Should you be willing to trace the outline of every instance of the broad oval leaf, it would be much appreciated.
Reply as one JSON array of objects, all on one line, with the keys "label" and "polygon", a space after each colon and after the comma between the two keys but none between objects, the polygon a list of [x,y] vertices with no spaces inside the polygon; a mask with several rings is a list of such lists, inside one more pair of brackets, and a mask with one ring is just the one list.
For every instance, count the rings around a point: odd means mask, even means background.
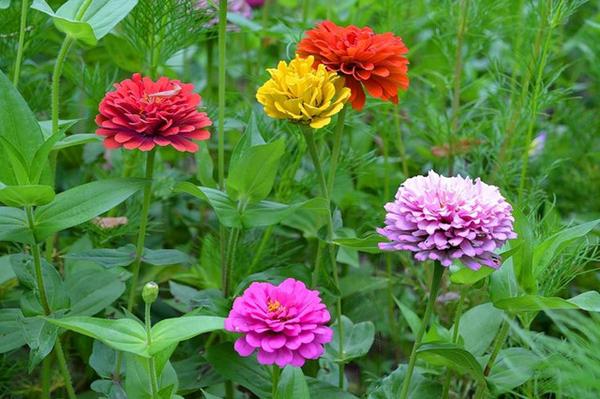
[{"label": "broad oval leaf", "polygon": [[45,0],[34,0],[31,7],[52,17],[56,28],[62,32],[88,45],[95,46],[99,40],[111,31],[137,4],[138,0],[93,0],[91,4],[80,19],[76,18],[85,0],[70,0],[64,3],[55,13]]},{"label": "broad oval leaf", "polygon": [[53,151],[57,151],[71,147],[85,144],[94,142],[98,142],[102,140],[101,137],[96,134],[90,133],[82,133],[80,134],[73,134],[66,137],[55,143],[52,148]]},{"label": "broad oval leaf", "polygon": [[54,201],[47,205],[37,208],[34,215],[35,223],[35,236],[38,241],[43,240],[54,233],[83,223],[113,208],[144,187],[146,181],[142,179],[123,178],[121,179],[109,179],[85,184],[71,189],[57,195]]},{"label": "broad oval leaf", "polygon": [[75,316],[59,319],[45,318],[51,323],[65,329],[73,331],[91,337],[100,341],[114,349],[135,354],[144,357],[150,357],[146,340],[146,333],[144,327],[138,322],[131,319],[119,319],[115,320],[96,318],[84,316]]},{"label": "broad oval leaf", "polygon": [[371,321],[362,322],[354,324],[349,318],[342,316],[342,321],[344,329],[343,355],[339,353],[339,329],[337,325],[333,326],[334,335],[332,340],[327,346],[327,356],[332,358],[335,361],[342,361],[345,363],[352,359],[360,357],[368,353],[374,341],[375,329],[374,325]]},{"label": "broad oval leaf", "polygon": [[225,318],[208,316],[184,316],[182,317],[174,318],[162,320],[152,327],[151,331],[152,343],[149,350],[151,355],[156,353],[178,342],[186,340],[203,333],[223,329]]},{"label": "broad oval leaf", "polygon": [[537,295],[526,295],[509,298],[505,298],[498,301],[494,302],[494,306],[507,311],[516,313],[549,310],[558,310],[579,309],[594,312],[600,312],[600,294],[596,291],[588,291],[579,295],[569,299],[565,299],[558,297],[545,297]]},{"label": "broad oval leaf", "polygon": [[13,241],[23,243],[33,243],[33,235],[29,228],[26,215],[23,210],[11,207],[0,207],[0,241]]},{"label": "broad oval leaf", "polygon": [[472,354],[461,347],[455,344],[443,342],[432,342],[423,344],[416,350],[419,355],[433,355],[437,357],[448,367],[460,373],[464,374],[466,373],[472,376],[475,380],[482,381],[484,378],[483,369],[479,363]]},{"label": "broad oval leaf", "polygon": [[291,398],[298,399],[309,399],[311,398],[306,380],[301,368],[286,366],[281,374],[275,397],[275,399],[287,399]]},{"label": "broad oval leaf", "polygon": [[5,186],[0,182],[0,202],[13,207],[17,207],[38,206],[45,205],[53,201],[55,197],[54,189],[50,186],[44,185],[31,185],[9,186]]}]

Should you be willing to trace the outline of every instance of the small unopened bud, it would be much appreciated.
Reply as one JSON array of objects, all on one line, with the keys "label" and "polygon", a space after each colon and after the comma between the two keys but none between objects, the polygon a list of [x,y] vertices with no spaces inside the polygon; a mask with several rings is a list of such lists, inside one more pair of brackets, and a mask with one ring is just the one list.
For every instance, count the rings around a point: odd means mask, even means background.
[{"label": "small unopened bud", "polygon": [[142,293],[142,297],[145,303],[150,304],[155,302],[158,296],[159,291],[159,287],[158,286],[155,282],[151,281],[151,282],[146,283],[143,289]]}]

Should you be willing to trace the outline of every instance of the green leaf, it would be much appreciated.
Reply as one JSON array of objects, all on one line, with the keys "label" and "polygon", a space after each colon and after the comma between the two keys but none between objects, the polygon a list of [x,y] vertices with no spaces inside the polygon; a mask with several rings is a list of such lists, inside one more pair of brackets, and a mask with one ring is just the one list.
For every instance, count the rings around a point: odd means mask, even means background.
[{"label": "green leaf", "polygon": [[54,189],[50,186],[42,185],[30,185],[10,186],[6,186],[0,183],[0,202],[13,207],[39,206],[47,204],[53,201],[55,197]]},{"label": "green leaf", "polygon": [[[4,164],[0,169],[0,181],[7,185],[28,184],[22,179],[28,176],[29,168],[36,152],[43,143],[44,139],[41,129],[34,115],[23,98],[4,74],[0,70],[0,159],[10,161],[12,168]],[[7,142],[22,161],[22,165],[17,164],[13,156],[8,155]],[[17,179],[17,173],[21,173],[21,179]]]},{"label": "green leaf", "polygon": [[[150,378],[150,371],[148,359],[138,356],[127,354],[126,359],[126,375],[125,388],[128,399],[153,399],[150,389],[151,385]],[[169,361],[162,356],[163,362],[155,358],[155,363],[162,363],[162,366],[156,365],[157,380],[159,390],[158,397],[161,399],[171,399],[176,392],[178,387],[178,380],[176,372]],[[170,355],[172,351],[167,353]]]},{"label": "green leaf", "polygon": [[24,211],[20,209],[9,207],[0,207],[0,241],[12,241],[29,244],[33,242],[33,237],[29,228],[26,215]]},{"label": "green leaf", "polygon": [[117,350],[128,352],[144,357],[150,357],[146,340],[146,333],[144,327],[138,322],[131,319],[119,319],[113,320],[89,317],[85,316],[75,316],[59,319],[46,318],[49,322],[62,328],[76,332],[96,339]]},{"label": "green leaf", "polygon": [[99,248],[91,249],[79,252],[69,253],[65,254],[63,257],[68,260],[92,262],[97,264],[106,268],[122,267],[130,265],[135,259],[135,246],[132,244],[127,244],[126,246],[115,249],[103,248]]},{"label": "green leaf", "polygon": [[520,210],[516,209],[513,213],[515,218],[514,228],[518,235],[517,239],[513,241],[510,245],[514,245],[519,246],[519,250],[513,255],[513,260],[514,274],[519,285],[525,292],[531,294],[537,292],[537,282],[534,276],[533,249],[535,241],[533,227],[526,216]]},{"label": "green leaf", "polygon": [[0,353],[5,353],[13,350],[25,345],[26,341],[22,332],[19,318],[23,316],[20,309],[10,309],[0,309]]},{"label": "green leaf", "polygon": [[55,326],[47,322],[44,318],[38,317],[19,317],[19,322],[21,326],[24,338],[27,344],[30,348],[29,361],[29,372],[31,373],[36,365],[40,363],[52,350],[58,335],[58,328]]},{"label": "green leaf", "polygon": [[336,386],[330,384],[319,379],[309,377],[305,377],[308,387],[311,399],[357,399],[357,397],[349,393],[342,390]]},{"label": "green leaf", "polygon": [[224,344],[214,345],[207,348],[206,357],[208,361],[220,375],[248,389],[260,398],[271,398],[271,377],[265,368],[259,366],[256,359],[252,357],[241,357],[235,352],[231,343],[222,343]]},{"label": "green leaf", "polygon": [[0,256],[0,285],[1,285],[11,280],[17,278],[12,268],[11,264],[10,259],[12,255],[6,255],[4,256]]},{"label": "green leaf", "polygon": [[407,306],[394,297],[394,300],[408,324],[410,328],[412,333],[416,336],[421,326],[421,320],[417,314]]},{"label": "green leaf", "polygon": [[237,207],[237,204],[228,197],[225,193],[213,188],[198,186],[188,182],[180,182],[175,186],[174,191],[177,192],[186,193],[208,202],[215,212],[220,223],[227,227],[236,227],[241,228],[242,226]]},{"label": "green leaf", "polygon": [[97,181],[79,186],[58,194],[53,202],[47,205],[37,208],[35,212],[35,235],[37,240],[41,241],[54,233],[83,223],[113,208],[144,187],[146,181],[142,179],[123,178]]},{"label": "green leaf", "polygon": [[308,386],[301,368],[286,366],[283,370],[277,388],[277,392],[274,399],[287,399],[291,398],[298,399],[310,399],[310,397]]},{"label": "green leaf", "polygon": [[142,261],[148,264],[156,266],[174,265],[181,264],[188,264],[190,261],[190,257],[186,254],[178,250],[172,249],[163,249],[153,250],[145,248],[142,255]]},{"label": "green leaf", "polygon": [[332,327],[334,332],[332,341],[327,346],[327,355],[335,361],[340,361],[346,363],[352,359],[361,357],[368,353],[374,341],[375,329],[374,325],[371,321],[362,322],[354,324],[349,318],[342,316],[342,321],[344,328],[344,351],[343,355],[338,352],[339,344],[339,328],[337,324]]},{"label": "green leaf", "polygon": [[594,312],[600,312],[600,294],[596,291],[588,291],[570,299],[565,299],[557,297],[546,297],[535,295],[526,295],[510,298],[504,298],[493,303],[498,308],[512,312],[526,312],[548,310],[556,310],[579,309]]},{"label": "green leaf", "polygon": [[242,152],[238,160],[230,165],[228,177],[226,183],[226,190],[229,197],[235,201],[242,201],[248,203],[254,203],[266,198],[270,192],[274,183],[279,164],[280,158],[283,156],[285,143],[283,138],[271,143],[249,147]]},{"label": "green leaf", "polygon": [[261,201],[255,204],[248,205],[244,210],[240,210],[240,217],[242,225],[246,228],[263,227],[278,224],[296,213],[307,209],[313,211],[320,210],[323,212],[328,212],[327,201],[322,198],[316,198],[305,201],[289,205],[268,201]]},{"label": "green leaf", "polygon": [[191,338],[206,332],[220,330],[224,328],[224,319],[220,317],[202,316],[185,316],[181,317],[162,320],[152,327],[151,331],[152,341],[149,351],[151,355],[156,353],[174,344]]},{"label": "green leaf", "polygon": [[262,145],[266,143],[259,129],[257,124],[256,115],[254,111],[252,111],[248,122],[245,129],[244,133],[236,144],[232,152],[230,160],[230,165],[236,164],[239,160],[244,152],[248,151],[249,148],[256,146]]},{"label": "green leaf", "polygon": [[[16,254],[11,256],[11,265],[20,283],[24,286],[33,290],[26,293],[21,297],[21,306],[25,315],[43,315],[44,311],[38,297],[39,292],[32,257],[24,254]],[[50,308],[54,311],[68,308],[69,304],[69,299],[65,290],[63,281],[61,276],[55,268],[44,259],[41,259],[41,265],[42,275],[47,298]],[[23,306],[25,300],[29,307]]]},{"label": "green leaf", "polygon": [[125,290],[125,284],[121,281],[119,273],[94,265],[86,265],[86,267],[75,268],[72,272],[68,274],[65,280],[65,287],[70,299],[71,307],[68,316],[91,316],[101,311],[112,304],[122,295]]},{"label": "green leaf", "polygon": [[[107,378],[111,378],[115,369],[116,360],[117,356],[117,352],[103,343],[97,340],[94,340],[92,348],[92,352],[89,358],[89,364],[100,377]],[[124,371],[123,363],[120,371]]]},{"label": "green leaf", "polygon": [[242,15],[238,13],[232,12],[227,12],[227,21],[239,27],[245,28],[251,31],[256,32],[262,30],[262,26],[248,19]]},{"label": "green leaf", "polygon": [[535,273],[538,274],[547,267],[554,257],[558,255],[574,241],[581,239],[600,224],[600,219],[599,219],[585,223],[562,230],[551,236],[538,245],[536,247],[533,254],[533,264],[535,269]]},{"label": "green leaf", "polygon": [[515,277],[512,259],[510,259],[503,264],[501,268],[491,275],[490,280],[489,289],[491,300],[495,303],[504,298],[511,298],[517,296],[519,293],[517,282]]},{"label": "green leaf", "polygon": [[536,369],[542,360],[539,356],[528,350],[523,348],[508,348],[500,351],[498,357],[491,370],[491,373],[487,380],[493,385],[493,391],[497,394],[508,392],[523,384],[533,377]]},{"label": "green leaf", "polygon": [[372,234],[362,238],[338,238],[333,241],[335,244],[345,248],[353,249],[361,252],[370,253],[379,253],[383,252],[379,249],[378,245],[382,240],[381,236],[376,234]]},{"label": "green leaf", "polygon": [[196,176],[202,185],[211,188],[217,188],[217,184],[214,179],[213,176],[214,167],[213,160],[208,149],[208,145],[205,141],[201,141],[203,142],[198,143],[199,149],[195,154],[195,158],[197,166]]},{"label": "green leaf", "polygon": [[82,145],[89,143],[102,141],[101,137],[95,134],[91,133],[84,133],[80,134],[74,134],[70,135],[55,143],[51,150],[56,151],[65,149],[70,147]]},{"label": "green leaf", "polygon": [[[49,155],[50,154],[55,143],[59,141],[64,135],[61,131],[59,133],[46,139],[42,145],[38,149],[35,153],[32,161],[31,166],[29,171],[30,181],[34,183],[38,183],[41,179],[42,175],[47,168],[48,163],[47,163]],[[54,178],[52,175],[50,182],[53,182]]]},{"label": "green leaf", "polygon": [[133,8],[137,4],[137,0],[93,0],[90,6],[83,15],[80,21],[76,17],[85,0],[70,0],[64,3],[55,13],[51,8],[44,0],[34,0],[32,7],[33,8],[47,14],[52,17],[56,28],[62,32],[88,45],[95,46],[99,40],[111,31]]},{"label": "green leaf", "polygon": [[469,374],[475,379],[479,381],[484,379],[483,371],[481,366],[472,354],[456,344],[441,342],[432,342],[430,343],[423,344],[417,349],[417,353],[421,356],[425,355],[428,356],[433,355],[446,366],[462,374]]},{"label": "green leaf", "polygon": [[[400,397],[401,392],[406,373],[407,366],[403,364],[379,382],[375,388],[368,395],[368,399],[396,399]],[[416,369],[412,376],[409,388],[408,398],[415,399],[438,399],[442,397],[442,386],[433,380],[427,378]]]},{"label": "green leaf", "polygon": [[10,7],[11,1],[12,0],[0,0],[0,9],[8,9],[6,8]]},{"label": "green leaf", "polygon": [[459,326],[459,333],[463,340],[463,344],[465,349],[475,356],[483,355],[494,339],[499,328],[503,320],[503,312],[494,307],[492,303],[486,303],[471,308],[462,315]]},{"label": "green leaf", "polygon": [[483,266],[478,270],[473,270],[466,267],[462,267],[457,271],[450,274],[450,278],[451,282],[455,284],[468,285],[472,285],[483,279],[487,277],[495,271],[495,269],[488,267]]}]

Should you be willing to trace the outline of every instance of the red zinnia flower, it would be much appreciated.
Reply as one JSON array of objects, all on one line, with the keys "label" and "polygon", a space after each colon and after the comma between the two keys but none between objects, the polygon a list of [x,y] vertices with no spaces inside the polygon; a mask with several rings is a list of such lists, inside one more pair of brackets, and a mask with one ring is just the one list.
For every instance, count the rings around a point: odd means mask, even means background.
[{"label": "red zinnia flower", "polygon": [[156,146],[172,146],[178,151],[196,152],[199,146],[191,140],[207,140],[211,135],[205,128],[213,124],[205,113],[196,111],[202,99],[198,94],[193,92],[193,84],[183,84],[178,80],[171,80],[163,76],[156,82],[139,74],[134,74],[131,79],[127,79],[115,85],[116,90],[106,94],[99,106],[99,113],[96,117],[96,122],[99,127],[95,133],[104,137],[104,146],[110,149],[122,147],[130,150],[138,148],[142,151],[150,151]]},{"label": "red zinnia flower", "polygon": [[317,63],[322,63],[329,69],[337,72],[345,77],[346,86],[350,88],[352,93],[350,99],[353,108],[361,110],[365,102],[365,95],[362,84],[373,97],[397,103],[398,99],[398,88],[406,90],[409,84],[409,80],[407,75],[409,62],[405,56],[408,50],[400,37],[396,37],[391,33],[375,34],[371,28],[359,28],[355,26],[341,27],[330,21],[324,21],[314,29],[307,31],[305,36],[298,45],[297,53],[302,56],[313,55]]}]

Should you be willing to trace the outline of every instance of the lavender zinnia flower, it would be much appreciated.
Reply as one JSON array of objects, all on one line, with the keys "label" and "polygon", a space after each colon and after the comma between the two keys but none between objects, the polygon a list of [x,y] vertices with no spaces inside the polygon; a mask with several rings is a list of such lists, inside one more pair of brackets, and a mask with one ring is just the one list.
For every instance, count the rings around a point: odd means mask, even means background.
[{"label": "lavender zinnia flower", "polygon": [[318,291],[309,290],[302,282],[289,278],[277,285],[261,282],[254,282],[245,290],[241,297],[236,298],[228,317],[225,321],[225,330],[245,334],[236,340],[234,348],[242,356],[250,356],[256,349],[258,362],[264,365],[276,364],[280,367],[291,365],[297,367],[303,366],[306,359],[317,359],[324,353],[324,345],[332,340],[332,330],[326,325],[331,317],[326,307],[321,301]]},{"label": "lavender zinnia flower", "polygon": [[444,266],[450,266],[453,260],[459,260],[470,269],[479,270],[482,264],[497,269],[501,264],[501,260],[493,251],[503,245],[507,240],[516,238],[513,228],[512,206],[502,197],[497,187],[488,185],[477,179],[473,182],[470,178],[456,177],[443,177],[430,170],[427,176],[416,176],[405,181],[398,190],[395,201],[386,204],[385,208],[387,212],[384,228],[377,229],[378,233],[388,238],[390,242],[379,244],[380,249],[389,251],[404,250],[413,251],[416,261],[437,260]]}]

